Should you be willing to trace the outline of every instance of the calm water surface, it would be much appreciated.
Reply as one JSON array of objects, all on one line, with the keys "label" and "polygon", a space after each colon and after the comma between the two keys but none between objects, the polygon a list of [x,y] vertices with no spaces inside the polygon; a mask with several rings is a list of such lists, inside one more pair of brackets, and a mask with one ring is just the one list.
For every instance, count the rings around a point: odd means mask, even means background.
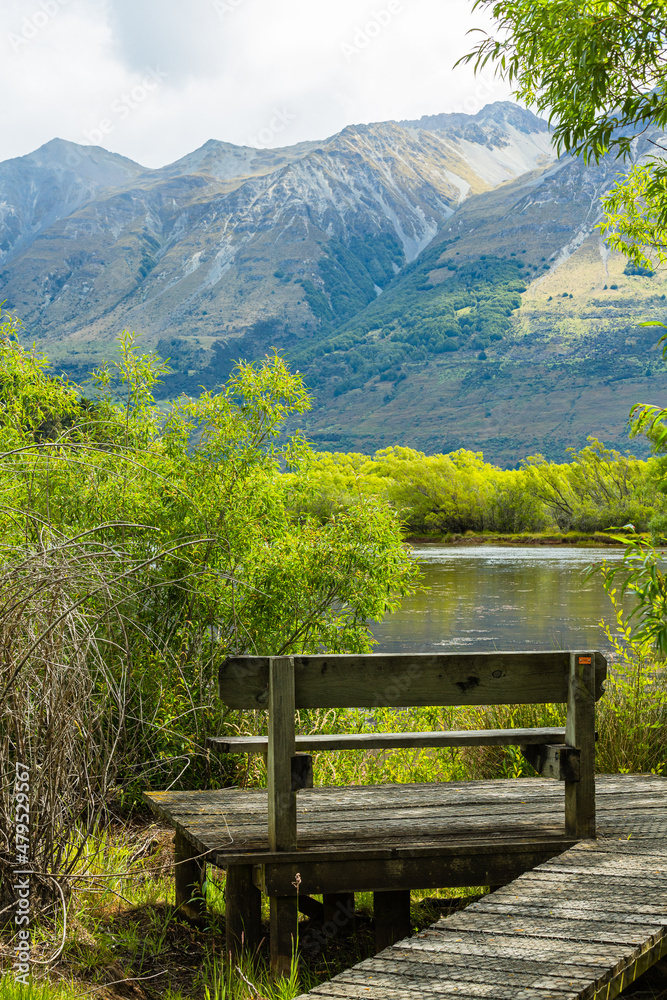
[{"label": "calm water surface", "polygon": [[601,618],[612,620],[611,606],[598,576],[585,580],[585,570],[591,564],[622,559],[622,549],[610,547],[595,548],[470,546],[458,547],[429,544],[414,547],[413,552],[423,574],[423,582],[428,589],[404,600],[401,610],[373,626],[373,631],[378,643],[375,652],[424,651],[446,651],[450,649],[511,650],[569,648],[608,649],[609,644],[598,624]]}]

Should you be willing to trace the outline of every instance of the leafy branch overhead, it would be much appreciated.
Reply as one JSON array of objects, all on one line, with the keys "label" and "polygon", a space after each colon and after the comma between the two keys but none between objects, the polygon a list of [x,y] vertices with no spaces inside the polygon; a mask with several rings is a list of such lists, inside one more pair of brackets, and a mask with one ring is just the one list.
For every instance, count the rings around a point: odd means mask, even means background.
[{"label": "leafy branch overhead", "polygon": [[478,70],[492,62],[498,74],[512,83],[516,97],[550,118],[558,151],[582,156],[587,163],[608,155],[619,156],[619,176],[613,188],[603,199],[605,218],[600,227],[611,247],[624,252],[638,267],[667,262],[667,146],[655,133],[667,130],[667,2],[661,0],[475,0],[474,9],[487,9],[499,25],[495,36],[485,35],[461,61],[472,62]]}]

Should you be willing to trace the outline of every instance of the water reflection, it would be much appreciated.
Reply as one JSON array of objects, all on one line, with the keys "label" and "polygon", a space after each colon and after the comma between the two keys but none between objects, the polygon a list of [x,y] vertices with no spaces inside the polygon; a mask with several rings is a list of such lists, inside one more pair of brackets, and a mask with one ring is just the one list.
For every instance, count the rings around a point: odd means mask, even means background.
[{"label": "water reflection", "polygon": [[414,547],[413,551],[422,571],[427,590],[406,599],[400,611],[376,624],[372,630],[378,641],[376,652],[421,651],[445,651],[449,649],[512,650],[570,648],[597,648],[605,651],[609,645],[598,623],[602,617],[612,620],[611,607],[598,576],[585,580],[585,569],[590,565],[622,559],[621,548],[505,547],[498,546],[456,547],[431,544]]}]

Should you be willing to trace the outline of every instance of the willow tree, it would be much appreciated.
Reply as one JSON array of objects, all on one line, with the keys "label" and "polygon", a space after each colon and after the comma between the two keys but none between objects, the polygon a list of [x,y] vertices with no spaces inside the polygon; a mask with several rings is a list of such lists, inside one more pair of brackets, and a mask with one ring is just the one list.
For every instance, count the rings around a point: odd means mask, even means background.
[{"label": "willow tree", "polygon": [[[473,62],[476,70],[493,63],[497,73],[513,85],[515,97],[547,116],[553,128],[556,150],[580,156],[587,162],[596,162],[609,153],[621,157],[630,167],[622,171],[610,192],[603,198],[604,218],[601,229],[611,247],[624,253],[637,266],[650,267],[667,262],[667,146],[656,133],[667,128],[667,0],[476,0],[472,9],[487,9],[498,24],[495,35],[485,34],[461,61]],[[645,136],[651,150],[635,159],[635,140]]]}]

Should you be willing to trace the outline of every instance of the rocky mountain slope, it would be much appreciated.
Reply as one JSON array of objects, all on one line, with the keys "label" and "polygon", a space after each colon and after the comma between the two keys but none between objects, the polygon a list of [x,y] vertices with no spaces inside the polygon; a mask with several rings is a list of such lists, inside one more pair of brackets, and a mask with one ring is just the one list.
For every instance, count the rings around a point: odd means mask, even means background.
[{"label": "rocky mountain slope", "polygon": [[[176,338],[179,370],[200,369],[215,343],[255,331],[288,339],[312,337],[324,319],[335,324],[357,313],[430,242],[461,201],[552,158],[548,132],[543,121],[509,104],[497,104],[462,122],[460,116],[441,116],[432,121],[351,126],[331,138],[280,150],[256,150],[213,141],[166,168],[149,171],[97,148],[54,142],[27,156],[0,164],[0,199],[8,232],[0,277],[0,294],[25,323],[27,334],[59,361],[84,365],[110,350],[113,339],[125,326],[137,330],[153,345]],[[48,207],[34,215],[34,191],[49,192]],[[63,173],[60,153],[65,149],[76,164]],[[52,175],[37,174],[55,153]]]},{"label": "rocky mountain slope", "polygon": [[555,161],[546,123],[510,103],[497,103],[474,115],[439,115],[408,121],[351,126],[326,140],[275,150],[250,149],[214,140],[160,170],[150,170],[103,150],[54,140],[28,156],[0,163],[0,299],[25,322],[25,337],[47,352],[55,367],[78,378],[115,350],[114,339],[123,328],[134,329],[171,361],[174,372],[163,385],[167,396],[224,380],[236,359],[258,357],[274,347],[286,352],[314,390],[315,404],[304,429],[322,447],[367,451],[398,442],[432,452],[464,446],[484,450],[487,457],[510,465],[532,451],[563,458],[566,445],[581,445],[589,432],[624,448],[629,405],[667,389],[667,373],[654,347],[657,333],[638,324],[665,318],[665,285],[659,276],[625,274],[625,261],[608,255],[595,233],[600,197],[621,165],[609,161],[589,169],[577,161]]},{"label": "rocky mountain slope", "polygon": [[97,147],[84,147],[55,138],[31,154],[0,163],[0,268],[18,255],[51,226],[75,212],[82,206],[111,189],[116,189],[134,181],[144,171],[141,166],[126,158]]},{"label": "rocky mountain slope", "polygon": [[[465,447],[484,450],[486,457],[511,466],[531,452],[562,459],[567,446],[583,446],[588,433],[626,451],[628,414],[634,402],[665,401],[667,366],[655,345],[663,329],[646,324],[667,322],[667,281],[663,275],[635,274],[620,255],[608,253],[595,228],[601,214],[599,199],[623,165],[613,161],[587,168],[579,161],[563,160],[466,201],[412,266],[397,277],[381,298],[335,334],[295,356],[316,390],[317,406],[306,422],[306,432],[323,447],[368,452],[396,441],[431,453]],[[440,345],[429,334],[434,314],[445,324]],[[386,368],[379,358],[391,354],[392,364]],[[645,443],[634,441],[634,451],[646,451]]]}]

